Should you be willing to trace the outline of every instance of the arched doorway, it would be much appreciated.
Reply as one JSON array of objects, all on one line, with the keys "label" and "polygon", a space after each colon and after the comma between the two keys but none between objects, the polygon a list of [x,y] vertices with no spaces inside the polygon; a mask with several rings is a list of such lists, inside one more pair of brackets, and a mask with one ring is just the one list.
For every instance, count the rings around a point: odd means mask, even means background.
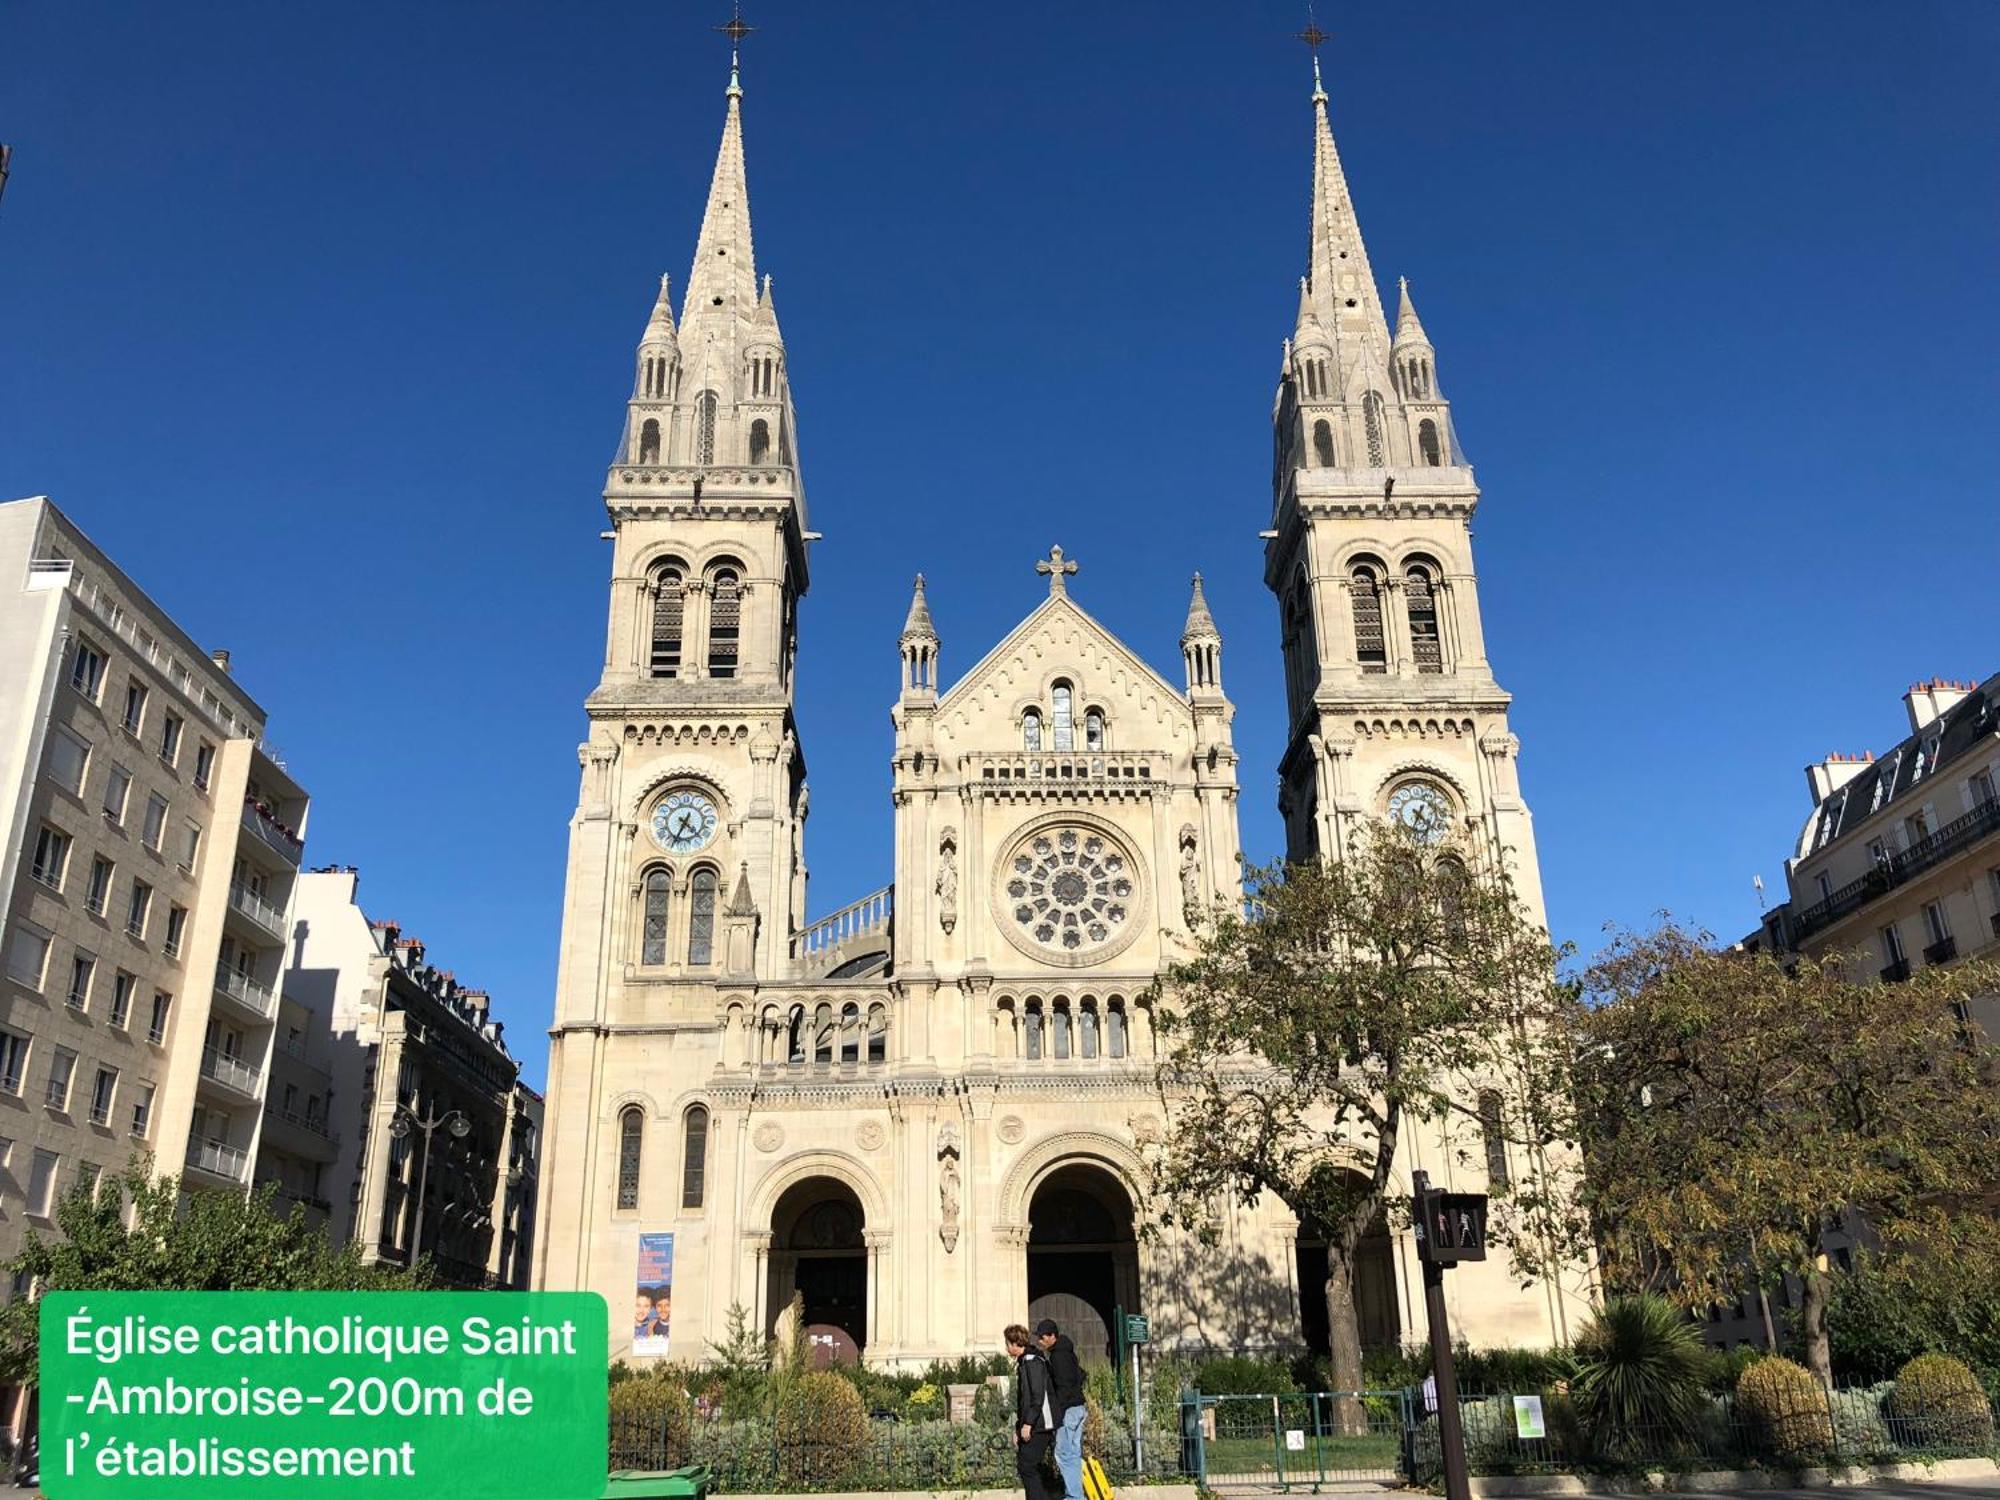
[{"label": "arched doorway", "polygon": [[1059,1167],[1040,1183],[1030,1202],[1027,1271],[1030,1326],[1045,1317],[1054,1319],[1071,1338],[1084,1359],[1115,1358],[1111,1326],[1116,1308],[1141,1312],[1138,1252],[1132,1201],[1116,1176],[1097,1166],[1073,1164]]},{"label": "arched doorway", "polygon": [[802,1301],[803,1322],[812,1340],[815,1363],[852,1362],[866,1345],[868,1270],[864,1237],[865,1212],[858,1196],[845,1184],[831,1177],[812,1177],[793,1185],[782,1194],[773,1209],[767,1335],[773,1334],[796,1294]]},{"label": "arched doorway", "polygon": [[[1385,1218],[1379,1214],[1357,1246],[1354,1285],[1354,1297],[1360,1343],[1364,1351],[1400,1349],[1402,1342],[1392,1239]],[[1325,1290],[1328,1267],[1326,1235],[1310,1224],[1300,1225],[1296,1262],[1301,1330],[1307,1347],[1317,1354],[1328,1353],[1330,1342]]]}]

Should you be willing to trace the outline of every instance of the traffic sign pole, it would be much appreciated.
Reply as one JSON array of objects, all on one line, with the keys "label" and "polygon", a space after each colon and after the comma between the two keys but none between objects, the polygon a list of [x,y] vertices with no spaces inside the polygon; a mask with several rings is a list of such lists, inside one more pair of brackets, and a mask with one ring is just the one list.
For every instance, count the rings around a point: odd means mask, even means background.
[{"label": "traffic sign pole", "polygon": [[1430,1241],[1438,1226],[1432,1205],[1434,1197],[1425,1171],[1413,1173],[1414,1202],[1433,1362],[1433,1371],[1446,1500],[1470,1500],[1469,1475],[1453,1354],[1443,1287],[1444,1265],[1429,1253]]}]

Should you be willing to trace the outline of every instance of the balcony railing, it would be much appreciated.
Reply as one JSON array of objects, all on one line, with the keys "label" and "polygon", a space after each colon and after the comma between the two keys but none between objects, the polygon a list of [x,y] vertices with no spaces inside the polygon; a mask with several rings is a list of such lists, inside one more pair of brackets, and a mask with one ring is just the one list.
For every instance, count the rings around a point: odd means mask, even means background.
[{"label": "balcony railing", "polygon": [[283,940],[284,934],[284,914],[242,884],[232,884],[230,891],[230,904],[273,936]]},{"label": "balcony railing", "polygon": [[1889,891],[2000,830],[2000,801],[1987,802],[1949,823],[1900,852],[1886,857],[1867,873],[1796,915],[1793,934],[1794,942],[1847,917]]},{"label": "balcony railing", "polygon": [[245,799],[242,818],[244,828],[293,866],[299,863],[302,853],[302,841],[280,826],[274,818],[255,803]]},{"label": "balcony railing", "polygon": [[1909,979],[1911,972],[1911,966],[1907,957],[1895,960],[1880,970],[1880,976],[1883,982],[1888,983],[1900,982]]},{"label": "balcony railing", "polygon": [[230,1056],[212,1047],[204,1047],[200,1068],[202,1075],[233,1089],[253,1096],[258,1093],[259,1071],[239,1058]]},{"label": "balcony railing", "polygon": [[223,964],[217,964],[215,990],[241,1005],[253,1010],[266,1019],[274,1018],[277,1008],[277,996],[273,991],[258,981]]},{"label": "balcony railing", "polygon": [[339,1145],[340,1136],[329,1128],[328,1122],[324,1118],[304,1114],[275,1105],[266,1105],[266,1116],[281,1120],[321,1137],[334,1145]]},{"label": "balcony railing", "polygon": [[869,936],[888,929],[893,916],[894,888],[892,884],[810,924],[796,935],[793,942],[793,957],[802,958],[830,950],[860,937]]},{"label": "balcony railing", "polygon": [[190,1167],[239,1184],[247,1179],[248,1163],[247,1153],[239,1149],[217,1141],[190,1141],[185,1163]]},{"label": "balcony railing", "polygon": [[1948,963],[1957,957],[1957,945],[1955,937],[1948,935],[1926,947],[1923,951],[1924,961],[1929,965]]}]

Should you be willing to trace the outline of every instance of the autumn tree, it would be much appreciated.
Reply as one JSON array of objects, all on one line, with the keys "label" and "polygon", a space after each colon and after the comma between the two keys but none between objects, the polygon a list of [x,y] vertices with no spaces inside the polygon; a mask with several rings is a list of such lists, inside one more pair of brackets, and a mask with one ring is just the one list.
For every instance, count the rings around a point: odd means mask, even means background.
[{"label": "autumn tree", "polygon": [[1425,838],[1385,823],[1360,831],[1345,858],[1251,871],[1245,912],[1219,911],[1187,961],[1172,965],[1156,993],[1163,1057],[1158,1076],[1168,1129],[1151,1156],[1154,1217],[1199,1235],[1214,1233],[1216,1201],[1273,1195],[1327,1241],[1326,1299],[1333,1383],[1347,1392],[1362,1389],[1362,1352],[1354,1296],[1357,1247],[1390,1202],[1404,1135],[1419,1121],[1468,1146],[1489,1129],[1517,1142],[1537,1170],[1522,1174],[1491,1221],[1524,1270],[1553,1270],[1577,1257],[1580,1239],[1572,1186],[1552,1162],[1562,1147],[1551,1087],[1563,1061],[1555,953],[1502,872],[1471,838]]},{"label": "autumn tree", "polygon": [[1777,961],[1769,954],[1715,950],[1708,936],[1667,925],[1647,934],[1621,934],[1589,969],[1589,1003],[1577,1009],[1574,1090],[1588,1163],[1588,1204],[1600,1228],[1607,1280],[1655,1286],[1691,1309],[1733,1299],[1747,1289],[1774,1291],[1790,1277],[1802,1288],[1800,1323],[1808,1364],[1830,1384],[1826,1235],[1864,1220],[1886,1263],[1951,1256],[1957,1238],[1987,1223],[2000,1181],[2000,1068],[1993,1043],[1963,1018],[1964,997],[2000,988],[2000,971],[1988,963],[1921,969],[1901,983],[1875,983],[1872,969],[1841,957]]}]

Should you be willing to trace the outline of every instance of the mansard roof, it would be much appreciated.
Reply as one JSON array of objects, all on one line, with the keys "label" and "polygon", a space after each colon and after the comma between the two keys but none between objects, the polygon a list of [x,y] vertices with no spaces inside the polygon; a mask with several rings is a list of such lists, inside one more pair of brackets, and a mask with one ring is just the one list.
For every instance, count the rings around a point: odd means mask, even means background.
[{"label": "mansard roof", "polygon": [[1803,857],[1856,830],[1863,823],[1921,785],[1928,784],[1953,763],[1981,746],[1990,746],[2000,729],[2000,674],[1996,674],[1921,729],[1914,732],[1821,801],[1808,821],[1799,850]]}]

